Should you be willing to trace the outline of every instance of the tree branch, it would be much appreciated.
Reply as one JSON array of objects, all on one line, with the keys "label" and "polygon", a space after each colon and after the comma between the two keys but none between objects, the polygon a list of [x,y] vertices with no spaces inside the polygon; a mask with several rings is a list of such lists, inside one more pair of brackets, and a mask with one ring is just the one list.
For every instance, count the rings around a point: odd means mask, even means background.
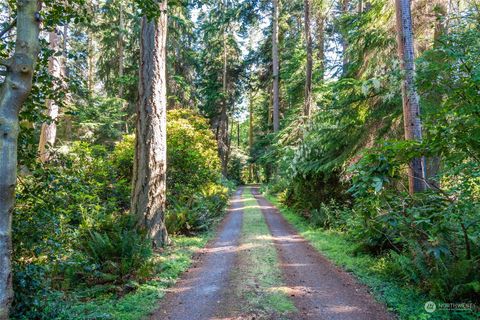
[{"label": "tree branch", "polygon": [[0,39],[12,29],[16,24],[17,19],[16,21],[16,19],[12,21],[5,29],[0,32]]}]

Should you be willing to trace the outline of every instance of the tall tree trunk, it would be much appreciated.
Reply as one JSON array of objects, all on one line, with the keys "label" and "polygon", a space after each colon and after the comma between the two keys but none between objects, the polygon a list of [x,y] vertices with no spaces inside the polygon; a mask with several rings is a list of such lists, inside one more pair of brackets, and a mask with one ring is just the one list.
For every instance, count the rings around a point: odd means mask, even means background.
[{"label": "tall tree trunk", "polygon": [[270,130],[272,126],[273,122],[273,83],[270,83],[268,87],[268,126],[268,130]]},{"label": "tall tree trunk", "polygon": [[[436,21],[434,27],[434,33],[433,46],[438,48],[439,42],[441,37],[446,34],[447,30],[447,5],[445,0],[437,0],[433,8],[434,12],[436,16]],[[441,166],[441,159],[439,155],[427,158],[425,162],[426,168],[426,175],[429,186],[439,188],[440,184],[436,177],[437,176]],[[441,105],[442,101],[442,97],[438,93],[434,92],[432,97],[430,97],[433,101],[432,105]],[[443,61],[437,61],[440,63]]]},{"label": "tall tree trunk", "polygon": [[[347,71],[348,62],[349,62],[347,51],[348,49],[348,43],[344,35],[342,39],[342,45],[343,65],[343,75],[345,75]],[[349,12],[350,0],[343,0],[342,3],[342,14],[346,16]]]},{"label": "tall tree trunk", "polygon": [[[39,143],[38,152],[39,159],[41,162],[45,162],[49,161],[51,155],[48,149],[54,146],[56,138],[57,128],[56,122],[59,112],[59,106],[53,99],[46,99],[46,115],[49,119],[49,121],[42,124]],[[53,53],[49,58],[48,65],[48,70],[50,74],[54,79],[55,82],[61,81],[62,77],[63,69],[60,57],[56,55],[60,48],[60,38],[57,29],[53,31],[49,32],[49,47]],[[59,90],[58,85],[54,84],[54,89]]]},{"label": "tall tree trunk", "polygon": [[19,128],[19,113],[32,88],[32,80],[39,51],[39,27],[41,2],[34,0],[18,1],[16,24],[17,28],[15,51],[12,57],[6,61],[0,61],[1,65],[7,67],[6,76],[4,82],[0,87],[0,218],[0,320],[8,319],[8,312],[13,296],[12,286],[11,257],[12,248],[11,229],[12,215],[14,208],[17,167],[17,148]]},{"label": "tall tree trunk", "polygon": [[316,15],[317,25],[317,43],[318,41],[317,58],[319,67],[320,79],[323,80],[325,73],[325,19],[323,11],[323,7],[321,4],[317,9]]},{"label": "tall tree trunk", "polygon": [[168,239],[165,224],[166,182],[166,168],[167,164],[166,145],[166,109],[167,105],[166,88],[166,49],[167,27],[167,0],[159,3],[161,12],[159,17],[149,21],[146,16],[142,18],[141,29],[141,54],[139,82],[139,96],[137,108],[136,142],[133,181],[132,200],[132,213],[138,217],[138,223],[139,227],[146,230],[155,248],[161,247]]},{"label": "tall tree trunk", "polygon": [[88,60],[87,81],[87,86],[89,93],[88,91],[89,97],[93,91],[94,83],[94,51],[93,32],[89,30],[88,35],[88,41],[87,46],[88,56]]},{"label": "tall tree trunk", "polygon": [[312,99],[312,79],[313,59],[312,38],[310,29],[310,11],[311,5],[310,0],[304,0],[304,10],[305,38],[307,58],[306,67],[305,95],[304,107],[304,111],[303,113],[305,117],[310,117],[311,113]]},{"label": "tall tree trunk", "polygon": [[363,11],[363,0],[358,0],[357,7],[357,13],[362,13]]},{"label": "tall tree trunk", "polygon": [[[410,0],[396,0],[396,6],[398,53],[403,74],[402,86],[403,108],[405,136],[406,140],[411,140],[422,141],[422,130],[420,114],[419,98],[415,86],[415,72],[414,39],[410,4]],[[408,171],[409,179],[409,191],[412,194],[426,190],[424,163],[424,158],[416,158],[411,161]]]},{"label": "tall tree trunk", "polygon": [[[61,67],[62,67],[62,77],[67,81],[70,74],[68,63],[68,30],[69,28],[68,24],[65,24],[63,30],[63,51]],[[65,125],[64,134],[65,139],[70,141],[72,138],[73,127],[71,115],[63,114],[62,121]],[[70,100],[70,96],[67,91],[66,100],[64,104],[68,104]]]},{"label": "tall tree trunk", "polygon": [[278,0],[273,0],[273,10],[272,23],[273,27],[272,34],[272,51],[273,73],[273,126],[274,132],[279,132],[279,53],[278,51],[279,35],[278,36],[279,31],[278,23],[279,17],[279,5]]},{"label": "tall tree trunk", "polygon": [[[253,129],[254,131],[254,124],[253,103],[253,96],[251,92],[250,91],[249,98],[249,152],[250,156],[252,156],[253,148],[253,144],[254,134]],[[249,175],[250,181],[253,181],[254,177],[253,172],[253,163],[250,163],[249,168]]]},{"label": "tall tree trunk", "polygon": [[223,176],[227,178],[229,152],[228,121],[228,85],[228,71],[227,32],[225,27],[223,31],[223,60],[222,83],[222,94],[223,92],[222,106],[219,117],[217,141],[218,145],[219,154],[221,162]]},{"label": "tall tree trunk", "polygon": [[237,124],[237,147],[240,148],[240,121],[238,121]]},{"label": "tall tree trunk", "polygon": [[122,4],[120,2],[119,15],[119,29],[118,50],[119,50],[118,55],[119,53],[118,61],[119,67],[118,71],[119,75],[119,81],[120,81],[119,85],[118,94],[119,98],[123,98],[124,94],[123,75],[124,77],[124,39],[123,35],[125,27],[124,22],[124,13]]}]

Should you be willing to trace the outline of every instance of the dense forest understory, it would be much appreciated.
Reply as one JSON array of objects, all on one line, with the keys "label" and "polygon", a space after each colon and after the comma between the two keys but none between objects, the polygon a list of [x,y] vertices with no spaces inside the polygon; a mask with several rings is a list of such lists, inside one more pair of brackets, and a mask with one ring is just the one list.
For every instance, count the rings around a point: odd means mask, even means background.
[{"label": "dense forest understory", "polygon": [[476,0],[69,0],[0,0],[0,320],[22,319],[480,319],[480,2]]}]

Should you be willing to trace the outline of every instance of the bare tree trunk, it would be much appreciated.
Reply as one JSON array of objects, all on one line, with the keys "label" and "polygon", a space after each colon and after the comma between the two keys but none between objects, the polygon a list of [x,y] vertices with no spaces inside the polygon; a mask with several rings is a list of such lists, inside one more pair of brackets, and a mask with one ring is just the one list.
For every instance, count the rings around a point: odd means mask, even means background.
[{"label": "bare tree trunk", "polygon": [[68,31],[69,27],[66,23],[63,28],[62,45],[62,54],[61,73],[63,78],[68,78],[69,74],[68,61]]},{"label": "bare tree trunk", "polygon": [[310,28],[310,11],[311,5],[310,0],[304,0],[304,15],[305,33],[306,51],[307,55],[306,70],[305,93],[304,110],[303,115],[306,117],[310,117],[311,113],[312,99],[312,79],[313,59],[312,38]]},{"label": "bare tree trunk", "polygon": [[273,71],[273,126],[274,132],[279,132],[279,55],[278,51],[279,35],[278,36],[279,30],[278,24],[279,14],[279,7],[278,0],[273,0],[273,15],[272,20],[273,24],[272,37],[272,49]]},{"label": "bare tree trunk", "polygon": [[[347,70],[347,66],[349,61],[347,53],[348,47],[348,43],[344,36],[344,38],[342,40],[342,44],[343,64],[343,74],[345,75]],[[342,3],[342,14],[344,14],[345,15],[349,13],[349,10],[350,0],[343,0]]]},{"label": "bare tree trunk", "polygon": [[146,230],[155,248],[162,247],[168,240],[165,224],[166,178],[167,157],[166,152],[166,107],[167,103],[166,90],[166,49],[167,27],[167,0],[159,3],[161,12],[159,17],[149,22],[146,16],[142,18],[141,33],[141,54],[139,82],[139,99],[137,105],[136,143],[133,180],[132,201],[132,213],[138,217],[138,223],[139,227]]},{"label": "bare tree trunk", "polygon": [[[68,64],[68,32],[69,26],[65,23],[63,31],[63,57],[61,66],[62,68],[62,77],[68,81],[68,79],[70,72]],[[66,138],[69,142],[72,138],[73,128],[72,119],[71,115],[63,114],[62,119],[65,125],[64,134],[65,140]],[[67,91],[66,98],[66,102],[63,104],[69,104],[71,97]]]},{"label": "bare tree trunk", "polygon": [[[253,141],[254,135],[253,131],[254,127],[254,123],[253,104],[253,96],[251,92],[250,91],[249,100],[249,148],[249,152],[250,156],[252,155],[253,147]],[[250,181],[253,181],[253,163],[250,163],[249,168],[249,175]]]},{"label": "bare tree trunk", "polygon": [[36,0],[26,0],[17,2],[17,31],[14,55],[6,61],[0,61],[0,65],[7,67],[5,80],[0,87],[0,208],[0,320],[8,319],[8,312],[13,296],[12,285],[11,256],[12,248],[11,229],[12,215],[14,208],[17,167],[17,148],[19,128],[19,113],[32,88],[32,80],[39,51],[39,27],[41,2]]},{"label": "bare tree trunk", "polygon": [[269,131],[272,126],[273,122],[273,83],[270,83],[268,87],[268,125],[268,129]]},{"label": "bare tree trunk", "polygon": [[[438,48],[439,44],[440,38],[447,33],[447,5],[445,0],[437,0],[433,8],[436,15],[436,20],[434,28],[434,33],[433,46]],[[439,181],[435,179],[438,174],[440,170],[441,164],[441,160],[440,156],[434,156],[426,159],[425,163],[426,167],[426,175],[429,186],[432,186],[437,188],[441,187]],[[433,105],[441,105],[442,101],[442,97],[435,92],[431,98],[434,100]]]},{"label": "bare tree trunk", "polygon": [[219,153],[220,158],[222,167],[222,173],[224,177],[227,177],[228,165],[228,154],[229,152],[228,139],[228,89],[227,85],[228,81],[227,76],[228,78],[228,60],[227,43],[227,39],[226,26],[223,31],[223,61],[222,84],[222,90],[223,96],[222,103],[222,107],[220,111],[217,140]]},{"label": "bare tree trunk", "polygon": [[124,43],[123,34],[125,26],[124,23],[124,16],[123,7],[121,3],[120,2],[119,15],[119,34],[118,45],[119,55],[118,59],[119,67],[118,71],[119,73],[119,81],[120,81],[119,85],[118,94],[119,98],[123,98],[124,94],[123,75],[124,77]]},{"label": "bare tree trunk", "polygon": [[318,45],[317,58],[319,65],[319,69],[320,77],[323,81],[325,73],[325,18],[323,12],[323,7],[321,6],[317,8],[317,14],[316,12],[317,20],[317,39]]},{"label": "bare tree trunk", "polygon": [[[405,137],[408,140],[422,141],[422,128],[421,124],[419,98],[415,86],[415,70],[414,41],[412,21],[410,4],[410,0],[396,0],[396,5],[398,53],[403,73],[402,88],[403,106]],[[424,163],[424,158],[416,158],[411,161],[408,171],[409,179],[409,190],[411,194],[426,190]]]},{"label": "bare tree trunk", "polygon": [[87,86],[89,93],[90,96],[92,92],[94,85],[94,62],[95,64],[94,57],[94,49],[93,36],[93,32],[88,32],[88,41],[87,45],[88,57],[88,63],[87,82]]},{"label": "bare tree trunk", "polygon": [[[57,127],[56,123],[59,112],[59,106],[53,99],[46,99],[46,105],[47,109],[46,115],[49,119],[49,122],[43,123],[41,129],[38,151],[39,161],[44,162],[49,161],[51,154],[48,149],[54,146],[56,139]],[[60,48],[60,41],[58,31],[54,29],[54,31],[49,32],[49,46],[53,53],[51,57],[49,57],[48,68],[50,74],[56,83],[62,79],[62,67],[60,57],[56,55]],[[54,84],[54,88],[58,91],[59,87]]]},{"label": "bare tree trunk", "polygon": [[237,147],[240,148],[240,121],[238,121],[237,124]]}]

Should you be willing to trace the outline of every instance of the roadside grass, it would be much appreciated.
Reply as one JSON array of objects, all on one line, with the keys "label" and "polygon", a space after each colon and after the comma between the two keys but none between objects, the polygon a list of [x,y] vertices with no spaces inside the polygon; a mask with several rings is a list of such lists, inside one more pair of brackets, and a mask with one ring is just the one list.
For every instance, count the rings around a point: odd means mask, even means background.
[{"label": "roadside grass", "polygon": [[233,272],[233,280],[236,286],[236,294],[248,304],[243,307],[242,313],[255,313],[259,317],[283,316],[296,310],[294,304],[285,293],[277,289],[283,287],[283,282],[280,269],[278,263],[278,257],[269,230],[257,201],[251,193],[251,188],[246,188],[243,195],[244,205],[243,227],[241,236],[239,257],[240,265],[238,269]]},{"label": "roadside grass", "polygon": [[207,232],[194,237],[177,236],[172,238],[173,243],[165,252],[158,254],[154,257],[154,263],[159,265],[158,273],[152,280],[143,284],[139,284],[135,291],[120,298],[113,296],[102,298],[96,298],[90,301],[81,301],[76,297],[74,292],[70,297],[74,301],[67,306],[59,319],[97,320],[104,319],[134,320],[143,319],[150,313],[155,310],[158,304],[158,300],[163,297],[167,288],[173,285],[182,273],[190,267],[194,252],[205,246],[209,239],[213,237],[213,232]]},{"label": "roadside grass", "polygon": [[456,319],[469,320],[478,319],[478,315],[468,311],[460,311],[456,312],[440,310],[430,313],[425,312],[425,302],[430,301],[441,303],[421,293],[419,289],[404,285],[387,271],[389,264],[385,257],[380,258],[354,252],[356,245],[346,237],[344,233],[337,231],[314,228],[302,217],[292,209],[281,204],[275,196],[267,194],[266,198],[278,208],[287,221],[295,227],[298,232],[331,261],[345,270],[354,274],[360,282],[368,286],[376,299],[386,304],[389,310],[395,313],[401,320],[424,320],[429,319],[433,320]]}]

